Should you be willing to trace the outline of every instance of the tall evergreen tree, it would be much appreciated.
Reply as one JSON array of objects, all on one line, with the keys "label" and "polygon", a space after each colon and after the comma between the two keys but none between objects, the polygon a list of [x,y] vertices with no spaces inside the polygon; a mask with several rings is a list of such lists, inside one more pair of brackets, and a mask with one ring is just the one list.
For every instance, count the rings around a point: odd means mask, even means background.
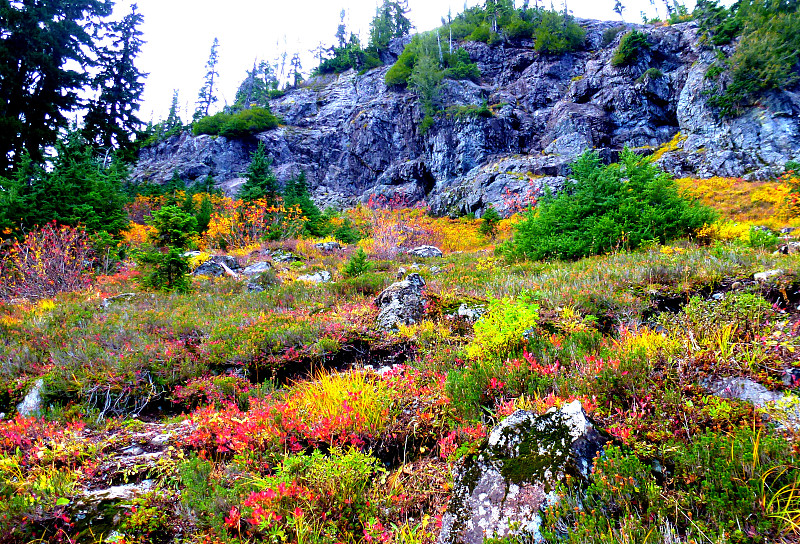
[{"label": "tall evergreen tree", "polygon": [[143,44],[139,28],[143,21],[143,16],[137,12],[137,7],[134,3],[131,10],[121,21],[105,24],[106,40],[111,42],[98,52],[98,63],[101,69],[91,82],[100,94],[90,103],[84,121],[84,133],[89,141],[106,148],[128,148],[131,143],[131,136],[140,129],[142,122],[137,116],[144,87],[143,79],[146,75],[137,69],[134,62]]},{"label": "tall evergreen tree", "polygon": [[35,163],[42,160],[44,149],[56,142],[60,130],[67,126],[67,115],[81,106],[80,93],[89,82],[88,74],[78,67],[93,64],[93,53],[98,45],[94,30],[104,18],[111,14],[113,3],[109,0],[1,0],[0,5],[0,116],[0,174],[7,171],[24,156],[26,150]]},{"label": "tall evergreen tree", "polygon": [[166,121],[164,123],[164,130],[168,133],[182,126],[182,121],[179,115],[179,96],[178,91],[176,88],[173,92],[173,96],[169,112],[168,113]]},{"label": "tall evergreen tree", "polygon": [[272,159],[267,157],[265,148],[263,142],[259,142],[257,149],[252,155],[251,162],[245,175],[246,181],[242,187],[239,194],[240,199],[246,201],[253,201],[259,199],[266,199],[269,204],[273,204],[277,203],[278,190],[278,181],[271,167]]},{"label": "tall evergreen tree", "polygon": [[214,93],[216,89],[215,84],[219,74],[216,70],[218,59],[218,53],[219,41],[215,36],[211,49],[208,60],[205,67],[206,73],[203,85],[199,93],[197,103],[197,107],[194,114],[194,119],[196,120],[209,115],[210,107],[219,100]]},{"label": "tall evergreen tree", "polygon": [[107,167],[96,157],[92,148],[77,130],[73,130],[56,144],[57,155],[53,162],[52,170],[47,171],[40,167],[25,153],[12,179],[0,179],[0,185],[4,190],[0,192],[0,228],[22,229],[44,224],[50,221],[71,225],[83,224],[90,231],[105,231],[115,234],[127,226],[128,220],[123,208],[126,200],[121,186],[127,175],[127,169],[117,160]]}]

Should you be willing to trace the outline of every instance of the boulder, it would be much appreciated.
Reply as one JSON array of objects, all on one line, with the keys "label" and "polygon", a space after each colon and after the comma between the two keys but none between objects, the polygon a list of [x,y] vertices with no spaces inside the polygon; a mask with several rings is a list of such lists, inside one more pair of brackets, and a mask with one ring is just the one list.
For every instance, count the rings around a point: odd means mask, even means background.
[{"label": "boulder", "polygon": [[800,429],[800,398],[791,393],[771,391],[762,385],[748,378],[734,377],[723,377],[710,380],[705,383],[706,389],[712,394],[721,398],[742,400],[751,403],[762,410],[778,423],[779,427],[796,432]]},{"label": "boulder", "polygon": [[309,274],[305,274],[298,277],[297,280],[300,281],[317,284],[322,283],[326,283],[331,281],[332,276],[330,272],[322,270]]},{"label": "boulder", "polygon": [[220,277],[225,274],[225,270],[222,265],[212,260],[209,260],[199,265],[192,273],[193,275],[198,276],[205,276]]},{"label": "boulder", "polygon": [[212,256],[210,260],[218,264],[226,266],[231,270],[239,270],[240,266],[237,259],[235,257],[227,255],[216,255]]},{"label": "boulder", "polygon": [[427,245],[422,245],[409,250],[407,253],[414,256],[422,258],[429,258],[442,257],[443,254],[441,250],[433,246]]},{"label": "boulder", "polygon": [[754,274],[754,280],[760,283],[766,282],[768,279],[782,275],[785,272],[781,269],[773,269],[770,270]]},{"label": "boulder", "polygon": [[248,293],[257,292],[262,292],[266,289],[257,283],[250,282],[246,284],[246,288]]},{"label": "boulder", "polygon": [[271,257],[273,261],[277,263],[296,262],[303,260],[293,253],[280,250],[276,250],[271,253]]},{"label": "boulder", "polygon": [[248,266],[241,271],[241,274],[248,276],[256,276],[273,269],[271,263],[267,261],[261,261]]},{"label": "boulder", "polygon": [[341,249],[341,245],[335,241],[330,241],[328,242],[324,242],[315,244],[315,248],[319,249],[320,251],[327,252],[332,252]]},{"label": "boulder", "polygon": [[17,405],[17,411],[21,416],[26,417],[37,416],[41,415],[43,408],[43,403],[42,394],[44,390],[44,380],[40,378],[35,382],[33,386],[24,398],[22,402]]},{"label": "boulder", "polygon": [[596,429],[586,415],[578,400],[558,408],[553,408],[543,415],[519,410],[501,422],[493,431],[478,452],[467,457],[462,464],[455,468],[452,496],[448,509],[442,520],[442,528],[437,544],[482,544],[485,538],[507,536],[524,533],[534,542],[541,542],[541,511],[560,500],[553,487],[568,475],[575,479],[587,481],[594,457],[601,451],[610,438]]},{"label": "boulder", "polygon": [[457,317],[472,323],[475,323],[485,312],[485,307],[473,306],[463,303],[462,303],[452,315],[453,317]]},{"label": "boulder", "polygon": [[375,302],[380,310],[377,320],[378,328],[384,330],[392,330],[397,328],[399,324],[408,325],[419,322],[424,314],[424,305],[423,288],[426,282],[419,274],[413,273],[408,275],[405,280],[394,283],[388,287],[376,298]]}]

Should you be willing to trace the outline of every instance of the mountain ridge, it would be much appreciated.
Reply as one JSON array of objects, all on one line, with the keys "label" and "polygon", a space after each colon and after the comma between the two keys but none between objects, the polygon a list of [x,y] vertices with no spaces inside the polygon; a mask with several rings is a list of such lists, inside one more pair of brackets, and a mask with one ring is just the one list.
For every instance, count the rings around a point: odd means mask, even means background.
[{"label": "mountain ridge", "polygon": [[[631,66],[614,66],[611,60],[624,31],[604,47],[603,33],[621,23],[577,19],[586,32],[586,46],[580,51],[559,55],[537,54],[530,40],[492,45],[472,41],[461,44],[482,72],[480,82],[444,80],[441,91],[442,110],[428,131],[421,130],[422,110],[413,92],[388,88],[383,81],[390,64],[359,75],[353,71],[314,78],[270,103],[272,111],[284,120],[280,127],[244,140],[182,134],[142,150],[132,180],[164,183],[177,171],[188,182],[211,174],[226,192],[235,193],[258,140],[263,141],[281,182],[303,169],[306,173],[316,202],[345,208],[372,197],[401,195],[409,203],[425,200],[435,214],[481,213],[489,203],[505,214],[511,211],[512,203],[548,186],[556,190],[562,186],[571,161],[586,149],[594,148],[611,161],[625,144],[648,154],[659,148],[658,163],[667,171],[679,177],[723,176],[765,180],[780,174],[786,161],[800,159],[800,94],[798,86],[768,93],[733,119],[720,119],[706,101],[711,84],[704,75],[715,59],[713,50],[704,46],[695,22],[658,27],[627,24],[625,28],[645,32],[650,45]],[[399,55],[407,39],[393,42],[387,62]]]}]

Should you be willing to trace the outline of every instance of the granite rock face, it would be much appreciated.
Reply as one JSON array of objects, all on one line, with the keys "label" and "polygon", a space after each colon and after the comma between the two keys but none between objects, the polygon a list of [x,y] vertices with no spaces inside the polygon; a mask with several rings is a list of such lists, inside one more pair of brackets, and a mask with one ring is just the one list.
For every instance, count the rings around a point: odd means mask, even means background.
[{"label": "granite rock face", "polygon": [[[800,160],[800,85],[768,95],[734,119],[720,119],[707,104],[705,72],[713,61],[713,53],[701,46],[695,22],[656,28],[628,25],[646,32],[651,48],[632,66],[614,67],[610,60],[622,34],[605,47],[601,46],[602,32],[620,23],[577,20],[588,31],[584,50],[562,55],[538,54],[529,41],[491,45],[473,42],[462,44],[481,71],[480,82],[444,80],[441,94],[442,112],[426,132],[419,130],[423,113],[413,92],[386,88],[384,77],[389,65],[359,75],[354,72],[316,77],[270,103],[273,112],[284,120],[279,128],[240,140],[183,134],[142,150],[132,179],[165,183],[176,170],[190,183],[211,174],[225,191],[234,195],[259,140],[264,142],[280,181],[284,181],[301,170],[305,171],[315,200],[321,205],[348,206],[377,197],[401,195],[409,202],[426,201],[437,214],[481,213],[489,203],[502,213],[511,212],[547,187],[557,191],[563,186],[570,162],[587,148],[597,148],[606,160],[613,160],[624,145],[648,151],[674,139],[674,145],[658,159],[663,168],[679,176],[742,176],[750,180],[780,173],[786,160]],[[457,115],[459,107],[483,105],[491,105],[492,117]],[[385,60],[391,63],[404,43],[396,42]]]}]

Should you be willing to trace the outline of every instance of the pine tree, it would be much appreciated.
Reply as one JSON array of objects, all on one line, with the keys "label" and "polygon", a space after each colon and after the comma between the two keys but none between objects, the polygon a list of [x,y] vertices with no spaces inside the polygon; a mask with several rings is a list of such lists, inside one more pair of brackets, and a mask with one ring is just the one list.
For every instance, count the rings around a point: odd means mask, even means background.
[{"label": "pine tree", "polygon": [[131,144],[131,136],[140,129],[142,122],[136,115],[144,88],[142,79],[147,76],[136,68],[134,62],[141,50],[142,44],[140,26],[144,20],[134,4],[130,13],[120,21],[104,25],[107,32],[106,41],[111,41],[98,54],[98,63],[101,68],[99,73],[92,79],[93,87],[98,90],[98,97],[90,103],[84,121],[84,133],[88,140],[105,148],[129,148]]},{"label": "pine tree", "polygon": [[497,234],[497,225],[501,218],[492,205],[489,205],[481,218],[481,223],[478,228],[479,233],[488,238],[494,239]]},{"label": "pine tree", "polygon": [[294,85],[298,86],[303,79],[302,72],[302,66],[300,57],[298,53],[294,53],[289,65],[291,66],[294,80]]},{"label": "pine tree", "polygon": [[179,95],[177,89],[173,91],[173,97],[166,121],[164,123],[164,130],[167,135],[181,128],[183,124],[179,114]]},{"label": "pine tree", "polygon": [[625,8],[624,7],[620,0],[615,0],[615,2],[613,10],[615,12],[619,15],[621,19],[623,18],[622,13]]},{"label": "pine tree", "polygon": [[204,83],[198,95],[197,106],[193,117],[195,121],[201,118],[209,115],[210,107],[218,101],[215,91],[215,83],[220,74],[215,70],[218,62],[218,52],[219,42],[216,36],[212,44],[208,60],[205,66],[206,72]]},{"label": "pine tree", "polygon": [[239,194],[240,199],[246,201],[253,201],[259,199],[265,199],[269,204],[273,204],[277,203],[278,190],[278,184],[277,179],[271,167],[272,159],[267,157],[265,148],[263,142],[259,142],[258,146],[251,158],[251,162],[245,175],[246,181],[242,187]]},{"label": "pine tree", "polygon": [[363,248],[359,247],[357,251],[353,254],[342,272],[349,277],[357,277],[372,270],[372,264],[367,259],[367,255]]},{"label": "pine tree", "polygon": [[68,126],[68,116],[82,106],[80,92],[89,84],[89,75],[84,71],[75,68],[92,62],[101,39],[93,31],[111,12],[113,4],[110,0],[84,0],[12,1],[5,0],[0,3],[0,105],[0,174],[7,172],[23,157],[26,150],[34,162],[41,162],[45,148],[54,145],[61,131]]}]

